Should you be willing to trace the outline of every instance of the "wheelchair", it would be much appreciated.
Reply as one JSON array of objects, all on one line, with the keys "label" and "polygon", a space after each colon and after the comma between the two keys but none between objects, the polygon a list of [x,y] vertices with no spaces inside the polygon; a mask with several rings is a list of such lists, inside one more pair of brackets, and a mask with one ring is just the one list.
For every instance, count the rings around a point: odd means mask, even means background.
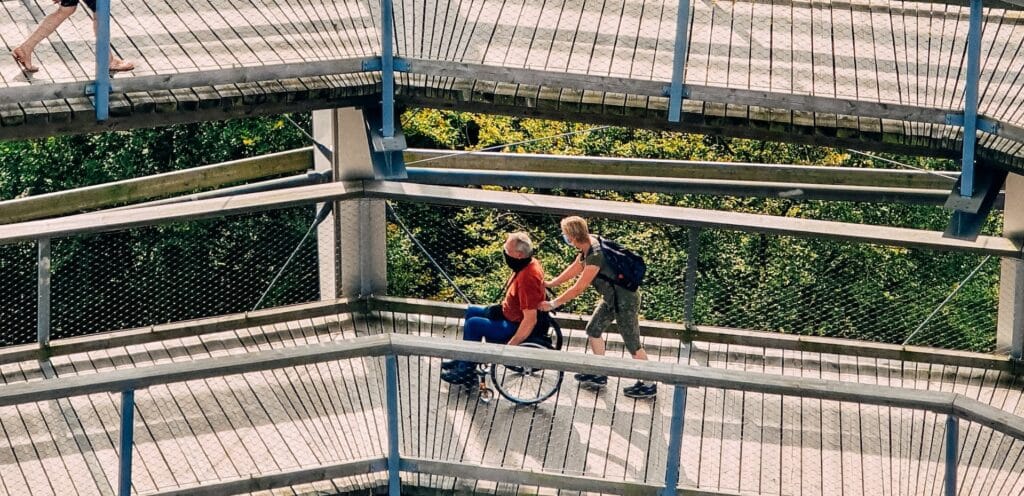
[{"label": "wheelchair", "polygon": [[[505,399],[517,405],[535,405],[551,398],[562,384],[564,372],[557,370],[549,370],[511,365],[493,364],[485,367],[491,369],[480,379],[480,399],[485,403],[495,396],[487,387],[485,377],[490,375],[490,381]],[[553,318],[548,317],[549,329],[545,334],[531,336],[518,345],[538,349],[562,349],[562,329]]]},{"label": "wheelchair", "polygon": [[[557,370],[548,370],[537,368],[498,364],[479,364],[475,371],[477,378],[476,385],[481,403],[489,403],[494,397],[494,390],[507,400],[518,405],[532,405],[545,401],[558,391],[563,381],[564,372]],[[537,332],[518,346],[537,349],[561,350],[563,346],[563,336],[560,326],[554,318],[548,316],[548,329],[541,333]],[[488,378],[495,389],[488,387]]]}]

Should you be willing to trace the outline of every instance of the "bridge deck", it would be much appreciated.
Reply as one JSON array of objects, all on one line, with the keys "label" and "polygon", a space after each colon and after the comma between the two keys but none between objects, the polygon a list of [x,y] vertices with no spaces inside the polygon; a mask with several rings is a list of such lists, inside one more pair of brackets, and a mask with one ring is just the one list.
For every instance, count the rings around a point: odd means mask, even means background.
[{"label": "bridge deck", "polygon": [[[299,468],[383,456],[386,451],[382,359],[351,360],[138,390],[134,484],[136,492],[145,493]],[[941,489],[944,419],[931,414],[878,407],[693,387],[689,395],[683,446],[682,485],[731,494],[937,494]],[[536,408],[515,408],[500,398],[487,406],[439,381],[437,359],[399,358],[402,456],[658,484],[664,469],[671,399],[666,387],[657,401],[636,401],[621,396],[621,381],[613,378],[599,394],[579,389],[570,377],[556,397]],[[118,397],[98,394],[0,409],[0,494],[113,494],[117,463]],[[449,318],[378,312],[365,319],[346,314],[284,322],[228,332],[56,357],[50,362],[22,362],[0,365],[3,381],[9,383],[232,354],[387,332],[455,338],[460,321]],[[764,349],[646,338],[652,360],[807,377],[817,377],[931,390],[954,391],[1024,416],[1021,383],[1005,373],[968,368]],[[1024,494],[1024,444],[975,425],[960,425],[960,494]],[[427,475],[405,476],[407,484],[463,491],[532,494],[536,488]],[[293,487],[286,492],[340,491],[383,484],[382,474]],[[574,330],[568,343],[567,357],[583,352],[583,336]],[[609,354],[623,354],[621,344],[611,337]]]},{"label": "bridge deck", "polygon": [[[692,93],[684,106],[684,124],[673,128],[816,144],[828,143],[947,156],[958,155],[961,128],[945,124],[946,113],[962,110],[964,55],[968,24],[964,7],[919,3],[910,9],[897,2],[769,3],[741,1],[692,3],[685,81]],[[26,80],[10,57],[0,59],[0,137],[34,136],[250,115],[375,102],[380,73],[362,71],[360,60],[380,54],[380,6],[372,0],[280,2],[276,0],[183,2],[153,0],[143,4],[113,0],[112,36],[114,51],[138,65],[133,73],[116,77],[115,86],[136,83],[136,89],[113,95],[110,122],[97,126],[83,87],[94,75],[94,46],[90,18],[79,12],[36,50],[39,73]],[[410,60],[409,73],[398,76],[398,100],[411,104],[649,127],[667,128],[664,88],[672,78],[677,2],[662,0],[546,3],[483,1],[406,0],[395,2],[395,54]],[[980,112],[1004,125],[979,137],[981,158],[1024,170],[1024,81],[1011,69],[1024,63],[1024,15],[1021,11],[988,9],[985,15],[980,90]],[[23,41],[52,6],[48,0],[0,2],[0,49],[10,50]],[[22,91],[54,83],[73,83],[58,98],[40,102]],[[180,89],[165,90],[173,79]]]}]

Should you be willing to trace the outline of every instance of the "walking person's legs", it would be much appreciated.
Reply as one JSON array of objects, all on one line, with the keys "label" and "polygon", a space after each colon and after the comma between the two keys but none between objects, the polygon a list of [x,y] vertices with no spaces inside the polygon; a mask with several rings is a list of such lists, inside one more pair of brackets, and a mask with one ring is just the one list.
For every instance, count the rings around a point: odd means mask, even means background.
[{"label": "walking person's legs", "polygon": [[[586,332],[588,336],[588,343],[593,354],[600,356],[605,355],[605,342],[602,336],[604,331],[611,323],[614,319],[614,310],[613,305],[602,298],[598,305],[595,309],[586,327]],[[575,379],[585,386],[592,387],[604,387],[607,383],[607,376],[602,375],[578,373],[574,375]]]},{"label": "walking person's legs", "polygon": [[[32,58],[35,47],[44,39],[48,37],[68,18],[76,11],[79,0],[59,0],[60,7],[54,12],[45,17],[28,39],[12,51],[12,56],[21,67],[23,72],[27,74],[38,72],[39,67],[32,64]],[[114,73],[134,70],[133,64],[114,55],[111,49],[109,59],[109,70]],[[95,0],[86,0],[87,6],[95,12],[96,5]],[[97,21],[94,17],[93,27],[95,34],[97,27]]]},{"label": "walking person's legs", "polygon": [[[134,64],[131,62],[123,60],[115,55],[112,46],[111,48],[109,58],[109,72],[125,72],[134,70]],[[98,22],[94,17],[94,35],[97,31],[98,27]]]},{"label": "walking person's legs", "polygon": [[12,55],[25,73],[33,73],[38,71],[39,67],[32,64],[32,57],[35,47],[44,39],[50,35],[69,17],[75,12],[77,3],[68,6],[62,1],[60,7],[54,12],[46,16],[32,34],[20,45],[12,50]]},{"label": "walking person's legs", "polygon": [[[621,298],[616,318],[625,347],[636,360],[648,360],[648,356],[641,344],[639,330],[639,299],[638,295],[634,298]],[[624,388],[624,394],[629,397],[636,398],[651,398],[657,395],[657,385],[653,383],[647,383],[638,380],[634,385]]]}]

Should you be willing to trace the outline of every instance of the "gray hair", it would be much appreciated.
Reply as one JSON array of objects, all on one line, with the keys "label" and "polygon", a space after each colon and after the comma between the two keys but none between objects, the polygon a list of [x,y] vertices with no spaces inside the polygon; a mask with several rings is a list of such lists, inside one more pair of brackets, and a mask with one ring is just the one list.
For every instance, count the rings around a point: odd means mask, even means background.
[{"label": "gray hair", "polygon": [[533,252],[533,245],[528,233],[519,231],[521,232],[508,233],[508,239],[513,241],[512,245],[518,253],[525,257],[532,256]]}]

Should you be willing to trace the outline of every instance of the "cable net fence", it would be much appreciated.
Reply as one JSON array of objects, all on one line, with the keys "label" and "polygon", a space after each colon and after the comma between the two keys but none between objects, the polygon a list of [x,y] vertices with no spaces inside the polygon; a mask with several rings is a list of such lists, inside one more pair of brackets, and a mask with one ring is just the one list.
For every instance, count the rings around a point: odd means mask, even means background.
[{"label": "cable net fence", "polygon": [[[642,293],[642,319],[725,327],[792,334],[833,337],[984,352],[994,351],[999,283],[999,260],[969,253],[947,252],[709,229],[698,229],[699,245],[692,316],[688,320],[686,282],[690,228],[641,222],[591,219],[591,231],[620,242],[643,256],[649,267]],[[454,287],[458,286],[474,304],[496,303],[510,274],[501,258],[505,233],[520,230],[530,233],[549,280],[574,259],[574,249],[562,241],[558,216],[469,207],[449,207],[406,202],[392,202],[388,230],[389,293],[398,296],[464,302]],[[590,314],[599,295],[589,290],[566,307],[570,313]],[[454,285],[445,280],[444,274],[451,275]]]},{"label": "cable net fence", "polygon": [[30,342],[36,340],[37,302],[37,247],[35,243],[20,243],[10,245],[0,246],[0,305],[0,346],[5,346]]},{"label": "cable net fence", "polygon": [[[166,224],[116,232],[56,239],[51,242],[51,337],[55,339],[247,311],[263,308],[313,301],[319,299],[319,278],[315,235],[296,248],[314,219],[313,205],[289,209],[216,219]],[[0,290],[5,316],[2,335],[3,344],[22,344],[36,340],[36,251],[34,243],[0,247],[0,265],[5,283]],[[294,250],[295,256],[281,272]]]}]

